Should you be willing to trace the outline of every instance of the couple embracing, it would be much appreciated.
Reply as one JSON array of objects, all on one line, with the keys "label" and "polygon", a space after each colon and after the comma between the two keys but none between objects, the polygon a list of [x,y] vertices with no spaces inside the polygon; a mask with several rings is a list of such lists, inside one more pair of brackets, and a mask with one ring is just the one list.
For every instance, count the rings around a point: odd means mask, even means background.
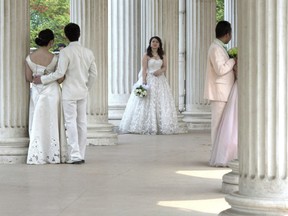
[{"label": "couple embracing", "polygon": [[30,139],[27,160],[27,164],[67,163],[74,164],[80,164],[85,162],[85,155],[87,140],[87,120],[86,111],[88,91],[95,82],[97,74],[97,70],[95,62],[95,58],[91,50],[85,48],[78,42],[80,35],[80,27],[74,23],[70,23],[64,27],[64,34],[70,42],[68,46],[60,51],[59,57],[49,52],[54,42],[54,33],[49,29],[41,31],[35,41],[39,48],[34,52],[26,57],[26,71],[25,69],[26,80],[31,83],[31,89],[29,115],[29,135]]}]

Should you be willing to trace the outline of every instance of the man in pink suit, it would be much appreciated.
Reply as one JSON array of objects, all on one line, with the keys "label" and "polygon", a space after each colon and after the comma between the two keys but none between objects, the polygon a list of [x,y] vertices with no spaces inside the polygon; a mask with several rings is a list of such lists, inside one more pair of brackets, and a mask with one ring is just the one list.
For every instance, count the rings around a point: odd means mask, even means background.
[{"label": "man in pink suit", "polygon": [[226,104],[231,90],[235,80],[235,77],[233,69],[236,63],[236,59],[231,58],[230,59],[225,46],[232,38],[232,31],[231,24],[226,21],[220,21],[217,25],[215,30],[216,34],[216,39],[212,43],[208,51],[207,67],[206,74],[205,86],[204,91],[204,98],[210,100],[211,108],[211,113],[212,117],[211,122],[211,140],[213,145],[215,140],[219,124]]}]

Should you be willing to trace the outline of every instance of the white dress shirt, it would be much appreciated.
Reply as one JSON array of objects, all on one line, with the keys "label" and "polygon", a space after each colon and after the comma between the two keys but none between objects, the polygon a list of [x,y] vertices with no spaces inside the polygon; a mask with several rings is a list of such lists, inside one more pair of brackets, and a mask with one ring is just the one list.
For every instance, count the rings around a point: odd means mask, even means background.
[{"label": "white dress shirt", "polygon": [[58,66],[56,71],[48,75],[41,76],[41,83],[45,84],[49,83],[62,77],[65,75],[65,79],[62,84],[62,100],[80,100],[87,97],[88,91],[94,83],[96,79],[97,74],[97,70],[94,56],[92,51],[84,47],[77,41],[75,42],[70,42],[68,46],[60,51],[59,58]]}]

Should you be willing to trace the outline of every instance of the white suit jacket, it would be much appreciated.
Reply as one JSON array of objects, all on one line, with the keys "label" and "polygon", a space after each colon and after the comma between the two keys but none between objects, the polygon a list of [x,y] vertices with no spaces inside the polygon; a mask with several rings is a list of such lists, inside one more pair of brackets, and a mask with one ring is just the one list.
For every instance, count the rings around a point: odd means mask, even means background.
[{"label": "white suit jacket", "polygon": [[226,50],[218,39],[215,39],[211,45],[208,51],[208,55],[206,73],[206,77],[204,91],[204,98],[206,99],[218,101],[222,101],[226,102],[228,99],[231,90],[235,80],[233,69],[234,63],[235,65],[235,60],[231,58],[230,59]]},{"label": "white suit jacket", "polygon": [[84,47],[78,42],[70,42],[68,46],[60,51],[58,65],[56,71],[45,76],[41,76],[41,80],[43,84],[46,84],[56,80],[64,76],[65,74],[65,79],[62,84],[62,100],[78,100],[86,98],[88,94],[88,91],[95,82],[97,74],[97,70],[95,62],[95,58],[92,51]]}]

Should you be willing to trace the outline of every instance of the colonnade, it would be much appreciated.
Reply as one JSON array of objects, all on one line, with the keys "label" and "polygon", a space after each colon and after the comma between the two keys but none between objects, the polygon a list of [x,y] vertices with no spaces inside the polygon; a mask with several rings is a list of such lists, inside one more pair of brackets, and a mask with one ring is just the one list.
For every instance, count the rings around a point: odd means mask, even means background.
[{"label": "colonnade", "polygon": [[[81,43],[94,51],[99,74],[97,83],[89,94],[87,114],[88,118],[88,140],[91,145],[112,145],[117,143],[117,134],[114,130],[113,120],[120,120],[141,65],[141,58],[151,36],[158,35],[163,39],[164,46],[169,62],[167,76],[175,98],[176,105],[179,110],[179,120],[182,124],[183,132],[187,132],[186,124],[190,130],[208,129],[210,125],[210,114],[208,101],[203,100],[203,90],[207,50],[214,37],[216,0],[140,0],[119,2],[115,0],[71,0],[71,20],[79,24],[82,30]],[[232,23],[234,39],[229,46],[239,46],[239,163],[239,189],[226,197],[232,207],[219,215],[287,215],[287,154],[287,127],[287,97],[288,43],[287,39],[288,27],[288,3],[284,0],[236,0],[230,1],[226,0],[225,18]],[[0,164],[25,163],[29,139],[28,132],[29,84],[25,82],[24,69],[25,56],[29,53],[29,0],[0,0],[0,105]]]}]

